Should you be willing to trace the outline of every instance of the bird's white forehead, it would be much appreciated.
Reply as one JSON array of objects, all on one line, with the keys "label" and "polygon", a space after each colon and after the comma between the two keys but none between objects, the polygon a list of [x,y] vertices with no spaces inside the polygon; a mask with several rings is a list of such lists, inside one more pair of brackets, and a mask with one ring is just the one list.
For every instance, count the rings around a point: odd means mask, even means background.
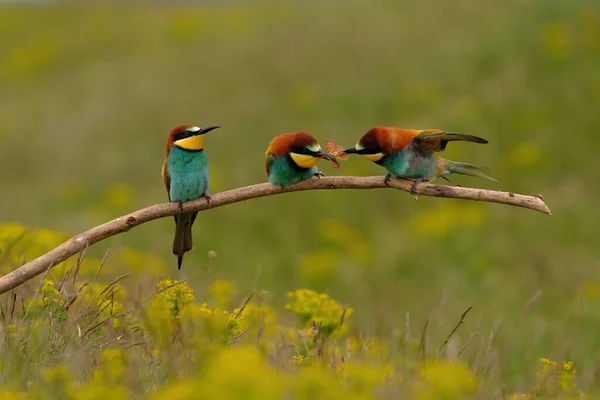
[{"label": "bird's white forehead", "polygon": [[195,126],[191,127],[187,130],[194,132],[196,132],[200,130],[200,128]]},{"label": "bird's white forehead", "polygon": [[317,143],[307,146],[307,148],[314,152],[320,151],[321,149],[320,145]]},{"label": "bird's white forehead", "polygon": [[355,149],[358,151],[362,150],[363,148],[364,150],[364,146],[363,146],[359,143],[358,143],[355,145]]}]

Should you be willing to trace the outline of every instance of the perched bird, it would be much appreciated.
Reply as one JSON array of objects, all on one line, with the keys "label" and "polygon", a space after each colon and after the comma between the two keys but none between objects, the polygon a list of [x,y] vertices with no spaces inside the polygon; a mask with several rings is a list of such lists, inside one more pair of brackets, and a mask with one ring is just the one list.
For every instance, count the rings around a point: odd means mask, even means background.
[{"label": "perched bird", "polygon": [[268,181],[273,184],[283,186],[295,183],[309,178],[313,176],[325,176],[315,167],[321,158],[329,159],[334,167],[339,167],[339,163],[333,156],[328,153],[323,151],[317,141],[314,137],[304,132],[291,132],[278,135],[270,142],[265,154],[266,156],[266,170],[268,177]]},{"label": "perched bird", "polygon": [[354,147],[343,150],[347,154],[358,154],[371,161],[385,168],[388,172],[384,179],[386,186],[391,178],[400,178],[415,179],[411,189],[411,194],[415,196],[418,183],[432,180],[438,177],[446,179],[446,175],[453,173],[480,177],[495,181],[497,180],[485,174],[481,168],[470,164],[447,160],[437,156],[435,152],[444,151],[448,142],[453,141],[466,141],[484,144],[489,142],[484,139],[470,135],[443,131],[434,129],[421,130],[413,129],[402,129],[390,127],[374,127],[365,133]]},{"label": "perched bird", "polygon": [[[209,202],[209,169],[208,160],[203,148],[204,134],[221,126],[209,126],[201,128],[187,125],[180,125],[171,130],[168,139],[166,149],[166,158],[162,167],[162,174],[170,202],[178,202],[181,210],[183,209],[183,203],[203,197]],[[198,212],[191,212],[174,215],[176,227],[172,253],[178,257],[178,269],[181,269],[182,262],[184,254],[192,249],[193,245],[192,236],[192,226]]]}]

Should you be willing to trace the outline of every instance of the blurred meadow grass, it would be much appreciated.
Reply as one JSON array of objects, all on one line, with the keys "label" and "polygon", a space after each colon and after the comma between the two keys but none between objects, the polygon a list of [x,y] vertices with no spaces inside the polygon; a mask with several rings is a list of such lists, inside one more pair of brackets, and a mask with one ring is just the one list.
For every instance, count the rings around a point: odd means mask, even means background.
[{"label": "blurred meadow grass", "polygon": [[[265,181],[264,150],[273,135],[299,129],[350,147],[372,125],[444,129],[480,135],[490,141],[489,145],[453,144],[443,156],[487,166],[499,184],[462,176],[451,183],[524,193],[542,193],[553,211],[552,217],[506,206],[422,197],[417,205],[409,194],[388,190],[293,193],[220,208],[200,214],[194,229],[195,246],[179,274],[170,251],[174,225],[170,217],[150,223],[89,248],[83,263],[90,281],[107,249],[111,249],[98,280],[106,284],[123,275],[124,303],[132,305],[151,295],[158,281],[168,278],[187,281],[200,302],[209,283],[218,280],[234,283],[239,293],[264,292],[273,308],[281,310],[286,301],[285,293],[304,287],[327,293],[353,309],[353,331],[383,341],[397,354],[396,336],[418,340],[426,323],[431,352],[442,344],[468,305],[475,307],[453,338],[453,346],[468,345],[459,358],[477,375],[479,392],[489,394],[527,392],[539,375],[539,358],[575,361],[578,384],[587,394],[597,390],[600,347],[600,272],[596,202],[600,172],[594,160],[600,141],[596,131],[600,126],[600,5],[590,0],[505,1],[501,3],[384,1],[375,6],[365,1],[241,2],[123,4],[63,3],[42,6],[0,5],[0,182],[5,189],[0,199],[0,267],[3,273],[48,250],[71,235],[132,210],[166,200],[160,172],[168,129],[181,123],[224,126],[206,137],[205,147],[211,163],[211,185],[214,192]],[[320,167],[326,174],[383,175],[379,167],[353,157],[336,171],[324,162]],[[39,278],[15,292],[27,300],[40,284]],[[59,282],[75,260],[71,260],[53,271]],[[47,356],[41,364],[50,367],[61,360]],[[138,382],[136,392],[156,389]],[[3,310],[10,309],[12,299],[4,295]],[[75,360],[91,369],[88,359],[80,357]],[[22,239],[22,224],[31,230]]]}]

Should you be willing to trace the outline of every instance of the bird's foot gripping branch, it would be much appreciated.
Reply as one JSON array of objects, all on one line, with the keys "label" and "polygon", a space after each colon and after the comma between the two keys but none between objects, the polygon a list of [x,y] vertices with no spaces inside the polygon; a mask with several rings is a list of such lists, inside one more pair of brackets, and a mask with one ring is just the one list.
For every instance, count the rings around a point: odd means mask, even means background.
[{"label": "bird's foot gripping branch", "polygon": [[[95,243],[127,231],[146,222],[183,213],[198,212],[252,199],[290,192],[310,190],[365,189],[375,189],[392,188],[402,190],[410,193],[412,181],[393,179],[386,183],[383,176],[360,177],[342,176],[330,177],[313,178],[283,187],[269,183],[263,183],[230,190],[212,195],[209,203],[203,198],[185,203],[180,210],[178,203],[166,203],[153,205],[133,212],[92,228],[72,238],[45,254],[25,264],[0,278],[0,294],[5,293],[57,265]],[[418,195],[462,199],[510,205],[529,209],[552,215],[550,210],[540,195],[524,195],[507,192],[420,183],[417,188]]]}]

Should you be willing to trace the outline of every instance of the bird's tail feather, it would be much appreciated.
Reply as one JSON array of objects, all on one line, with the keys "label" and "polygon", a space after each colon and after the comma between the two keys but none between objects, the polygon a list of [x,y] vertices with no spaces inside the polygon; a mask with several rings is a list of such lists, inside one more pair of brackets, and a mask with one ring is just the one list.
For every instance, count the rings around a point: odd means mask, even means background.
[{"label": "bird's tail feather", "polygon": [[192,231],[193,217],[189,214],[182,214],[178,217],[176,225],[175,234],[173,245],[173,254],[178,256],[178,269],[181,269],[182,262],[184,254],[189,251],[193,249]]},{"label": "bird's tail feather", "polygon": [[453,173],[465,175],[474,176],[487,179],[498,183],[498,180],[486,174],[484,168],[471,164],[453,161],[443,159],[442,171],[447,171],[447,173]]}]

